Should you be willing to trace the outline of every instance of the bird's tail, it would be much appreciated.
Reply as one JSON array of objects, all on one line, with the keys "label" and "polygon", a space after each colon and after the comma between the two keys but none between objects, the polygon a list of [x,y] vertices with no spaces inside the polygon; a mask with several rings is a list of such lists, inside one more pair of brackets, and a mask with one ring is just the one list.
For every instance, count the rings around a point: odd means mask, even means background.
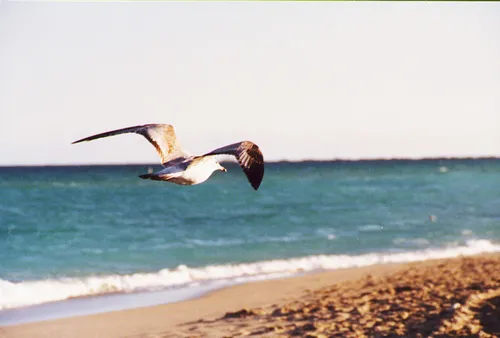
[{"label": "bird's tail", "polygon": [[152,179],[150,178],[154,175],[150,174],[142,174],[144,175],[139,175],[140,178],[145,179]]}]

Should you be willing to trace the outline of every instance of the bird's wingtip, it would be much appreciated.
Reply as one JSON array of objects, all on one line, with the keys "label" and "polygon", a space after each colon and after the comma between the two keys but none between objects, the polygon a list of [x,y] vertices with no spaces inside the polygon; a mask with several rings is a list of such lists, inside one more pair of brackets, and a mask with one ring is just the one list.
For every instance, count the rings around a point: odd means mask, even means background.
[{"label": "bird's wingtip", "polygon": [[70,144],[76,144],[84,141],[87,139],[80,139],[78,140],[74,141]]},{"label": "bird's wingtip", "polygon": [[258,190],[260,186],[260,182],[258,183],[252,183],[251,181],[251,184],[252,188],[256,191]]}]

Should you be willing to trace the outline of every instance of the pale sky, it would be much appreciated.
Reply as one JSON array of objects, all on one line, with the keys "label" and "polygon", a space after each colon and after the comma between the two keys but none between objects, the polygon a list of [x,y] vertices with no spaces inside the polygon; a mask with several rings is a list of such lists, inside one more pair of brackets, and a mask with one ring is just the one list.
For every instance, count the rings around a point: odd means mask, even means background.
[{"label": "pale sky", "polygon": [[74,140],[107,130],[147,123],[169,123],[174,125],[181,143],[192,153],[202,153],[223,145],[249,139],[258,144],[267,160],[284,160],[393,157],[475,156],[500,156],[500,3],[364,3],[284,2],[92,3],[31,3],[0,0],[0,165],[111,163],[158,163],[154,148],[139,135],[123,135],[76,145],[69,144]]}]

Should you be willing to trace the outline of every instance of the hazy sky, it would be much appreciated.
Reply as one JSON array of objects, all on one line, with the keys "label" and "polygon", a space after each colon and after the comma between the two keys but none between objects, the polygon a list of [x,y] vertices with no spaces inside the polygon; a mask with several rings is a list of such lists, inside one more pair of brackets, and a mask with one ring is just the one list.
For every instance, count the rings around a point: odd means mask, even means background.
[{"label": "hazy sky", "polygon": [[216,147],[246,139],[256,142],[261,148],[267,160],[396,157],[500,155],[500,3],[308,3],[219,2],[207,3],[25,3],[0,0],[0,165],[32,164],[111,163],[157,162],[155,149],[139,135],[126,135],[70,146],[71,141],[99,132],[144,123],[172,123],[183,145],[193,153],[202,153]]}]

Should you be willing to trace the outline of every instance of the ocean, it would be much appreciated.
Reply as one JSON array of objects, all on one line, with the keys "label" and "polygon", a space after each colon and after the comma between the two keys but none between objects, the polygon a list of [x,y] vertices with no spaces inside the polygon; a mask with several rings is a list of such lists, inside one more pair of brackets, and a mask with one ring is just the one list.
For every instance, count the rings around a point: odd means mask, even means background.
[{"label": "ocean", "polygon": [[5,325],[178,301],[197,296],[220,287],[262,279],[278,278],[311,272],[392,262],[406,262],[500,251],[500,159],[438,159],[432,160],[400,160],[266,163],[264,179],[258,192],[252,189],[236,163],[225,163],[228,173],[217,172],[204,184],[188,187],[137,178],[155,165],[13,167],[0,167],[0,325]]}]

